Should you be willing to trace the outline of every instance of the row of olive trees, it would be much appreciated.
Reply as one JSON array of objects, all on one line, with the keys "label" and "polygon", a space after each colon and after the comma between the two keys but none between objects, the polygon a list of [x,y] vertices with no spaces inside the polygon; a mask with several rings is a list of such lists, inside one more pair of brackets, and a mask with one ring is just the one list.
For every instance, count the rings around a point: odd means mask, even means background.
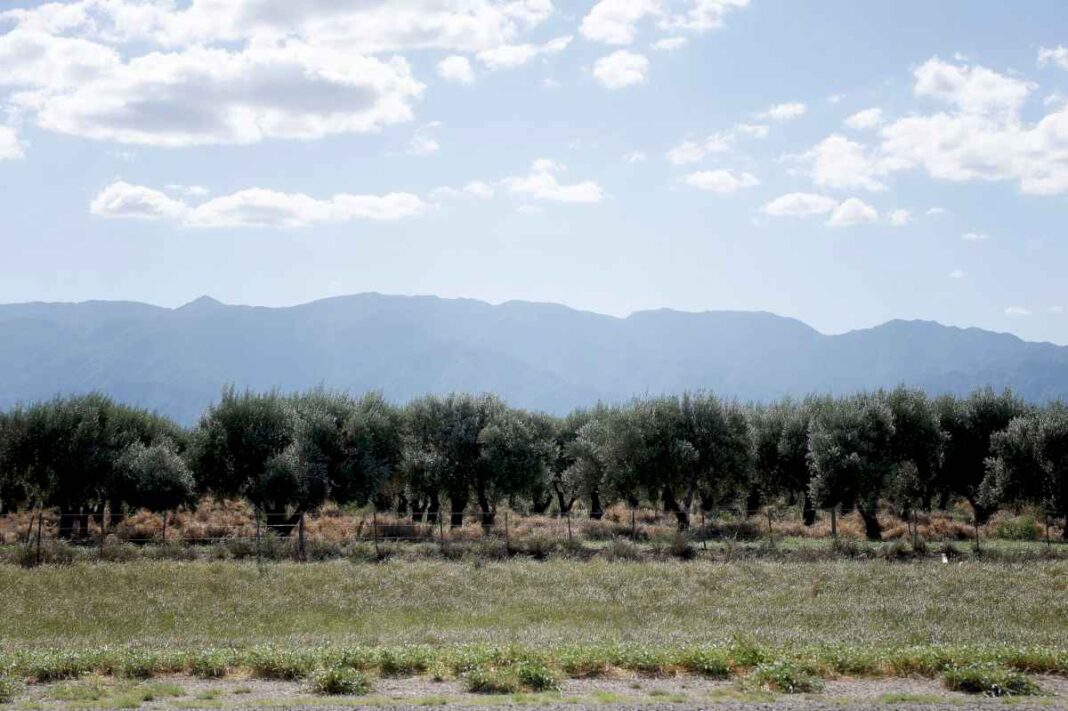
[{"label": "row of olive trees", "polygon": [[359,398],[319,390],[299,395],[239,393],[229,388],[191,431],[148,412],[119,405],[100,395],[63,398],[0,414],[0,507],[49,506],[61,511],[61,536],[87,528],[89,517],[119,516],[126,509],[166,510],[193,503],[200,494],[246,499],[264,514],[269,526],[286,533],[302,515],[329,500],[342,505],[369,503],[436,524],[447,501],[454,527],[473,502],[485,525],[492,525],[501,502],[542,514],[555,505],[564,514],[581,500],[595,519],[610,502],[657,503],[686,529],[692,510],[787,502],[801,506],[806,524],[814,522],[816,508],[858,510],[872,539],[879,537],[878,507],[888,501],[901,513],[945,507],[959,497],[971,503],[979,524],[1003,503],[1034,503],[1052,514],[1065,511],[1068,493],[1068,409],[1058,403],[1035,409],[1008,393],[980,390],[968,397],[930,398],[922,392],[901,387],[892,391],[745,406],[704,393],[644,398],[627,404],[578,410],[562,418],[509,407],[492,395],[427,396],[398,408],[374,393]]}]

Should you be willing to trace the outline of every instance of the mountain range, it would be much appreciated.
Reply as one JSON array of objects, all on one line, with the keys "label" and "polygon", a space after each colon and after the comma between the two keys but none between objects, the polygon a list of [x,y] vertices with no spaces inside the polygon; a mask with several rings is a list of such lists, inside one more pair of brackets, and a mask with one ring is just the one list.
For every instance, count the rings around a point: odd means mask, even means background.
[{"label": "mountain range", "polygon": [[636,395],[704,389],[745,400],[764,400],[812,392],[843,393],[904,383],[935,392],[966,392],[979,386],[1011,387],[1033,402],[1068,397],[1068,347],[1024,341],[1012,335],[928,322],[898,320],[838,335],[824,335],[800,321],[763,312],[717,311],[694,313],[660,309],[618,318],[552,304],[512,301],[497,306],[475,300],[365,293],[281,308],[226,305],[205,296],[176,310],[133,302],[35,303],[0,305],[0,408],[62,394],[98,390],[192,424],[225,385],[291,391],[319,386],[355,391],[379,390],[398,403],[421,394],[454,391],[492,391],[515,405],[559,412],[598,401],[623,401]]}]

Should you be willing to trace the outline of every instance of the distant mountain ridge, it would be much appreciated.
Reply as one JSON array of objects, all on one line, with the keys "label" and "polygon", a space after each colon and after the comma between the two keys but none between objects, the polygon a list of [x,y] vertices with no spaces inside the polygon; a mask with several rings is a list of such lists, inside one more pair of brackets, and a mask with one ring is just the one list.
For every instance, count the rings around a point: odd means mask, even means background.
[{"label": "distant mountain ridge", "polygon": [[622,401],[636,395],[704,388],[745,400],[764,400],[813,392],[845,393],[903,382],[935,392],[966,392],[980,385],[1010,386],[1034,402],[1068,396],[1068,347],[1027,342],[1011,335],[921,321],[896,321],[839,335],[823,335],[800,321],[763,312],[716,311],[693,313],[661,309],[619,318],[548,304],[515,301],[494,305],[474,300],[364,293],[282,308],[229,306],[205,296],[175,310],[133,302],[36,303],[0,305],[0,407],[66,393],[100,390],[124,401],[155,409],[191,424],[226,384],[257,389],[301,390],[319,385],[358,392],[374,389],[399,402],[430,392],[493,391],[516,405],[559,412],[598,401]]}]

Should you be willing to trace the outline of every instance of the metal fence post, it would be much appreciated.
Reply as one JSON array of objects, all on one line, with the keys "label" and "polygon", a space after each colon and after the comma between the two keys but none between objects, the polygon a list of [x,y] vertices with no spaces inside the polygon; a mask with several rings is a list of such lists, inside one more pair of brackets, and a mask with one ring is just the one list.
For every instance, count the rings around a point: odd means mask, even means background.
[{"label": "metal fence post", "polygon": [[41,545],[43,522],[43,512],[39,512],[38,517],[38,527],[36,541],[36,564],[38,567],[41,563]]},{"label": "metal fence post", "polygon": [[306,561],[305,536],[304,514],[303,511],[300,515],[298,525],[298,556],[300,561]]}]

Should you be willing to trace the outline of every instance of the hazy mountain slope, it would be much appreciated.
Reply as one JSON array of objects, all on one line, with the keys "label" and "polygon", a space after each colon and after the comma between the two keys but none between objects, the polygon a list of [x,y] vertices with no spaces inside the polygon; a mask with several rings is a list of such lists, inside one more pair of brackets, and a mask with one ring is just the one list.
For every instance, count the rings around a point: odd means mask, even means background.
[{"label": "hazy mountain slope", "polygon": [[191,423],[226,383],[249,388],[293,390],[323,385],[357,391],[379,389],[398,402],[426,392],[494,391],[517,405],[559,411],[600,400],[622,400],[637,394],[705,388],[745,399],[766,399],[815,391],[839,393],[906,382],[937,391],[966,391],[983,384],[1010,385],[1034,400],[1068,396],[1068,348],[1027,342],[1009,335],[922,322],[897,321],[837,336],[825,336],[796,320],[758,312],[686,313],[668,310],[640,312],[622,319],[546,304],[510,302],[496,306],[477,301],[365,294],[324,300],[289,308],[227,306],[205,297],[176,310],[133,303],[25,304],[0,306],[0,405],[99,388],[123,400],[158,409]]}]

